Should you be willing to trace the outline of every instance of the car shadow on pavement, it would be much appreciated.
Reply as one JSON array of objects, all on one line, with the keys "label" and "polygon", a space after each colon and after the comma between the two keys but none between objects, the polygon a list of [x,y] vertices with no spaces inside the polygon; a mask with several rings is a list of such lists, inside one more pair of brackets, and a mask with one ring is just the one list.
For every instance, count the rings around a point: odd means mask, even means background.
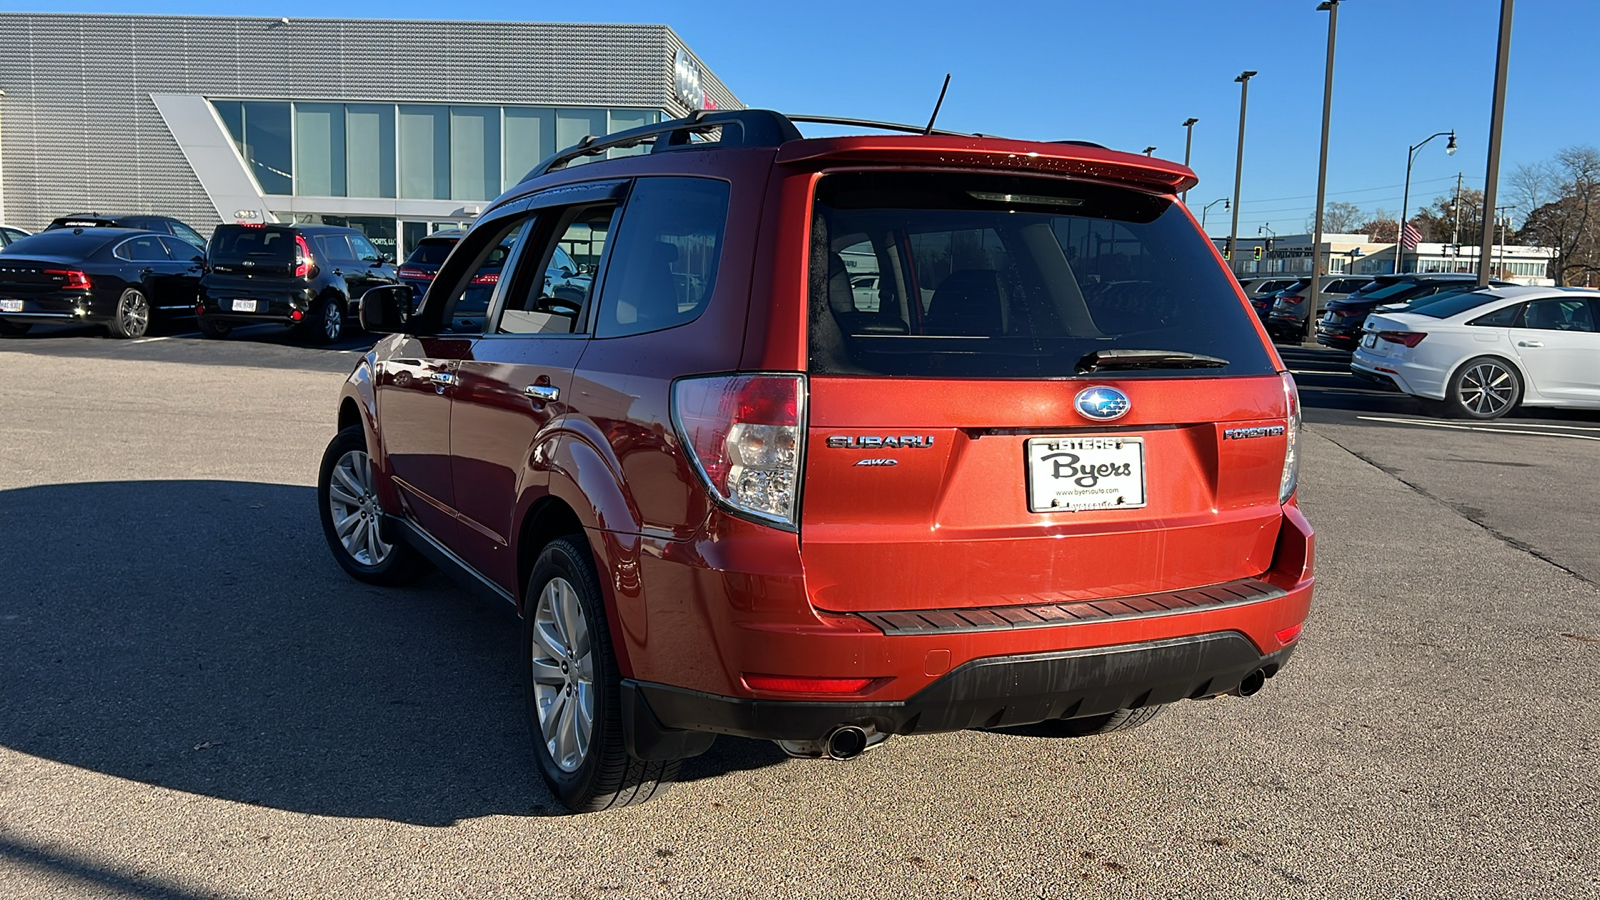
[{"label": "car shadow on pavement", "polygon": [[[337,568],[323,542],[310,487],[222,481],[142,481],[48,485],[0,492],[0,697],[0,746],[36,757],[157,786],[296,812],[442,825],[489,814],[537,815],[561,813],[533,767],[517,665],[519,625],[511,607],[478,600],[437,573],[404,590],[356,583]],[[724,738],[706,755],[686,765],[685,779],[704,778],[781,763],[785,759],[772,745]]]}]

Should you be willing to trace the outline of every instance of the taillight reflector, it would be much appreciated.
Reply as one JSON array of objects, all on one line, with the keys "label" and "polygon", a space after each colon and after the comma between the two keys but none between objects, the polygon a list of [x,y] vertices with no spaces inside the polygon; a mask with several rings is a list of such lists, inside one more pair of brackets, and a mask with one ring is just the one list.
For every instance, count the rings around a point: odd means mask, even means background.
[{"label": "taillight reflector", "polygon": [[64,276],[65,281],[60,287],[64,290],[87,290],[92,286],[85,272],[73,269],[46,269],[43,274],[50,275]]},{"label": "taillight reflector", "polygon": [[1287,645],[1298,639],[1303,629],[1303,622],[1290,627],[1277,631],[1275,637],[1280,645]]},{"label": "taillight reflector", "polygon": [[1379,331],[1376,336],[1382,340],[1393,343],[1402,344],[1409,348],[1417,346],[1426,336],[1426,332],[1413,332]]},{"label": "taillight reflector", "polygon": [[744,685],[753,690],[788,693],[839,694],[860,692],[873,682],[872,678],[825,678],[767,675],[745,673],[743,677]]}]

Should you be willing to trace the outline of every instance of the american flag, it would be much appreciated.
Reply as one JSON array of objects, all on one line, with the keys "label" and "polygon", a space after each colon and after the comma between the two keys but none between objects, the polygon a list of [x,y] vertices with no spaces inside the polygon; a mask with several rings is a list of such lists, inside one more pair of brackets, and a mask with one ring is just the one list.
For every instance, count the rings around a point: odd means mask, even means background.
[{"label": "american flag", "polygon": [[1408,250],[1415,250],[1421,241],[1422,237],[1419,231],[1411,224],[1407,221],[1402,228],[1402,248]]}]

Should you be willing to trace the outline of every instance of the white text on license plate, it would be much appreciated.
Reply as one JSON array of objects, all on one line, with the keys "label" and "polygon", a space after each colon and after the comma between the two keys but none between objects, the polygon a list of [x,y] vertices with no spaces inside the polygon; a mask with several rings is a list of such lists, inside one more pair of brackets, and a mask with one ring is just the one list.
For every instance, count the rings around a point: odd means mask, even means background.
[{"label": "white text on license plate", "polygon": [[1144,441],[1142,437],[1086,436],[1030,439],[1026,441],[1027,485],[1030,512],[1044,512],[1140,508],[1146,506],[1144,467]]},{"label": "white text on license plate", "polygon": [[258,300],[234,299],[231,302],[231,310],[235,312],[256,312]]},{"label": "white text on license plate", "polygon": [[0,312],[20,312],[23,307],[23,301],[19,299],[0,299]]}]

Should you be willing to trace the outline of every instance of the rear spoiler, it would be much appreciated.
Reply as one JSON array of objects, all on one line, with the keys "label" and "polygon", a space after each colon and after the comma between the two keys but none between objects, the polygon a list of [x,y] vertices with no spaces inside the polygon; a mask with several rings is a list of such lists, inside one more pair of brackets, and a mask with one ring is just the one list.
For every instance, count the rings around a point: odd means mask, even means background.
[{"label": "rear spoiler", "polygon": [[1154,158],[1077,143],[1032,142],[973,136],[937,135],[922,136],[868,135],[795,140],[780,145],[775,161],[780,165],[820,167],[828,163],[917,164],[1024,171],[1110,179],[1133,183],[1161,194],[1175,194],[1192,188],[1199,181],[1190,168],[1179,164]]}]

